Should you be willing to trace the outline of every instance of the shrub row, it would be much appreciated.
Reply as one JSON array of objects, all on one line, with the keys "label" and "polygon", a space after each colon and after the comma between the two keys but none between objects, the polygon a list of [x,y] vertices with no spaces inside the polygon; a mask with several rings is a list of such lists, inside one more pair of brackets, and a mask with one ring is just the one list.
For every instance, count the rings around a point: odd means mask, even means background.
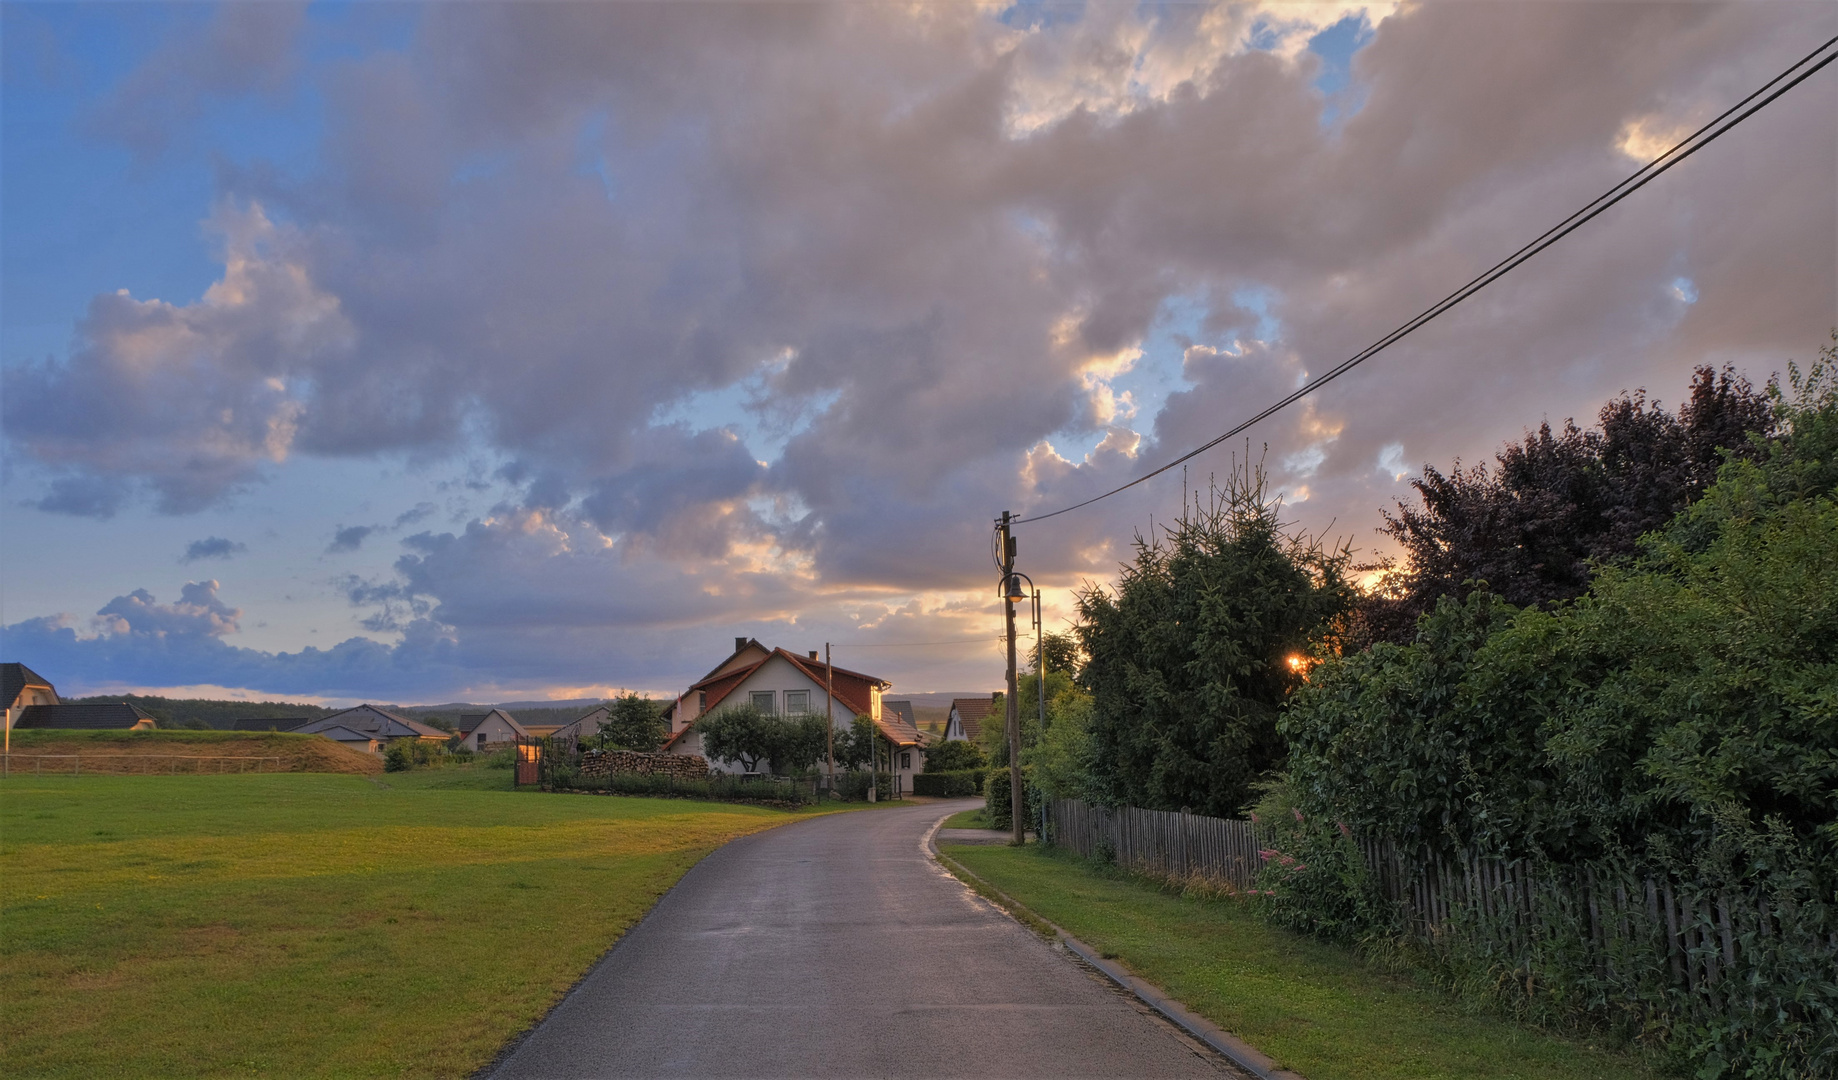
[{"label": "shrub row", "polygon": [[[989,768],[984,785],[986,803],[986,815],[993,829],[1008,829],[1012,827],[1012,810],[1010,788],[1010,776],[1008,768]],[[1032,769],[1023,765],[1023,815],[1027,822],[1033,823],[1038,813],[1037,797],[1029,781]]]},{"label": "shrub row", "polygon": [[913,794],[919,796],[944,797],[959,797],[982,795],[987,771],[984,767],[952,771],[922,773],[913,777]]},{"label": "shrub row", "polygon": [[709,799],[717,801],[750,801],[806,804],[814,801],[813,785],[792,779],[717,775],[691,780],[668,775],[619,772],[591,777],[558,775],[556,786],[570,790],[601,791],[618,794]]}]

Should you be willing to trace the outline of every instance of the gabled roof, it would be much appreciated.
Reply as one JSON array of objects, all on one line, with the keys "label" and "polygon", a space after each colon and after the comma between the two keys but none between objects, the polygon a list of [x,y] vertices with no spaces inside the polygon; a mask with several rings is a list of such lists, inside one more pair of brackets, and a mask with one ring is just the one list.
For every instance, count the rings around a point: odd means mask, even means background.
[{"label": "gabled roof", "polygon": [[887,713],[884,701],[882,719],[876,722],[877,728],[882,736],[897,746],[925,746],[923,734],[914,726],[901,720],[898,715]]},{"label": "gabled roof", "polygon": [[610,719],[610,707],[604,704],[598,706],[572,721],[561,726],[551,733],[551,737],[580,738],[591,721],[596,731]]},{"label": "gabled roof", "polygon": [[21,663],[7,662],[0,665],[0,709],[11,709],[28,686],[42,687],[51,691],[54,701],[56,700],[55,690],[51,683]]},{"label": "gabled roof", "polygon": [[126,702],[41,705],[26,706],[14,726],[23,729],[55,729],[78,730],[132,729],[144,723],[151,725],[155,723],[154,718],[136,705]]},{"label": "gabled roof", "polygon": [[954,699],[950,710],[957,715],[966,739],[974,741],[978,737],[982,720],[988,716],[993,704],[993,695],[988,698],[962,698]]},{"label": "gabled roof", "polygon": [[455,732],[463,737],[469,736],[492,717],[497,716],[518,735],[527,738],[532,734],[510,714],[502,709],[494,708],[485,713],[475,714],[463,714]]},{"label": "gabled roof", "polygon": [[355,730],[343,725],[336,725],[316,732],[316,734],[341,742],[377,741],[378,736],[370,733]]},{"label": "gabled roof", "polygon": [[446,738],[448,733],[428,725],[401,716],[370,704],[363,704],[303,725],[292,730],[313,735],[329,727],[344,726],[385,739],[408,737],[425,738]]},{"label": "gabled roof", "polygon": [[[892,684],[877,677],[838,667],[827,666],[821,661],[780,648],[775,648],[758,660],[735,667],[726,662],[716,668],[715,673],[690,687],[684,696],[705,691],[706,697],[700,716],[713,712],[724,699],[773,658],[782,658],[815,682],[818,687],[832,685],[832,694],[837,704],[857,715],[872,714],[873,690],[889,688]],[[664,744],[666,751],[694,727],[692,722],[672,735]],[[666,710],[666,717],[674,713],[674,702]],[[759,643],[749,640],[748,647]],[[735,655],[739,655],[745,649],[737,649]]]}]

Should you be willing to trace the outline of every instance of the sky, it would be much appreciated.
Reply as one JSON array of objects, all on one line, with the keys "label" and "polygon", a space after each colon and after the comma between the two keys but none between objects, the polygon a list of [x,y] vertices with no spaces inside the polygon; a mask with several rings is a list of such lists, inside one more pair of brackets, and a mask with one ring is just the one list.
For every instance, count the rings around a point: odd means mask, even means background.
[{"label": "sky", "polygon": [[[115,692],[402,703],[676,693],[725,657],[736,635],[834,658],[911,692],[995,690],[1003,681],[990,520],[1049,511],[1113,487],[1216,435],[1371,342],[1568,214],[1838,31],[1838,6],[1782,3],[1076,4],[925,3],[6,4],[0,124],[0,650],[73,694]],[[1757,381],[1815,358],[1838,324],[1838,68],[1829,68],[1631,199],[1364,367],[1187,467],[1190,489],[1256,459],[1296,528],[1381,553],[1380,517],[1424,466],[1488,460],[1501,443],[1635,389],[1676,405],[1696,366],[1731,364]],[[1042,586],[1047,627],[1069,626],[1077,588],[1111,581],[1136,535],[1180,512],[1179,469],[1096,506],[1018,529],[1019,566]]]}]

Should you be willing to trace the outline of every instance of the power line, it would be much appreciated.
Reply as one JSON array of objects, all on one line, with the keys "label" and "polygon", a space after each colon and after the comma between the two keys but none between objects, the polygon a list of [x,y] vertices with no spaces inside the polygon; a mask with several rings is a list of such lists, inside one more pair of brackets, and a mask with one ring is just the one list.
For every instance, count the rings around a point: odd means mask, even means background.
[{"label": "power line", "polygon": [[924,642],[866,643],[861,644],[837,643],[835,648],[883,648],[906,647],[922,647],[954,644],[1000,642],[1005,639],[1000,636],[985,636],[972,638],[952,639]]},{"label": "power line", "polygon": [[1762,109],[1837,58],[1838,52],[1830,52],[1838,40],[1835,36],[1745,98],[1551,229],[1368,347],[1242,423],[1160,467],[1107,492],[1051,512],[1012,520],[1011,525],[1042,521],[1084,507],[1138,485],[1189,460],[1231,438],[1307,396],[1423,326],[1608,209]]}]

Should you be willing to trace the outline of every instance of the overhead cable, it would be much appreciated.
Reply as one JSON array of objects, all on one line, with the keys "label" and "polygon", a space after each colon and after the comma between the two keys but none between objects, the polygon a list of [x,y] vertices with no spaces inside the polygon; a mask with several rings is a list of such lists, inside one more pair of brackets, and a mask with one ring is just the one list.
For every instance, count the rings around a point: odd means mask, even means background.
[{"label": "overhead cable", "polygon": [[1143,483],[1236,436],[1315,391],[1415,331],[1572,232],[1724,134],[1838,58],[1837,35],[1692,134],[1517,251],[1371,345],[1231,429],[1146,474],[1106,492],[1054,511],[1011,520],[1011,525],[1038,522],[1080,509]]}]

